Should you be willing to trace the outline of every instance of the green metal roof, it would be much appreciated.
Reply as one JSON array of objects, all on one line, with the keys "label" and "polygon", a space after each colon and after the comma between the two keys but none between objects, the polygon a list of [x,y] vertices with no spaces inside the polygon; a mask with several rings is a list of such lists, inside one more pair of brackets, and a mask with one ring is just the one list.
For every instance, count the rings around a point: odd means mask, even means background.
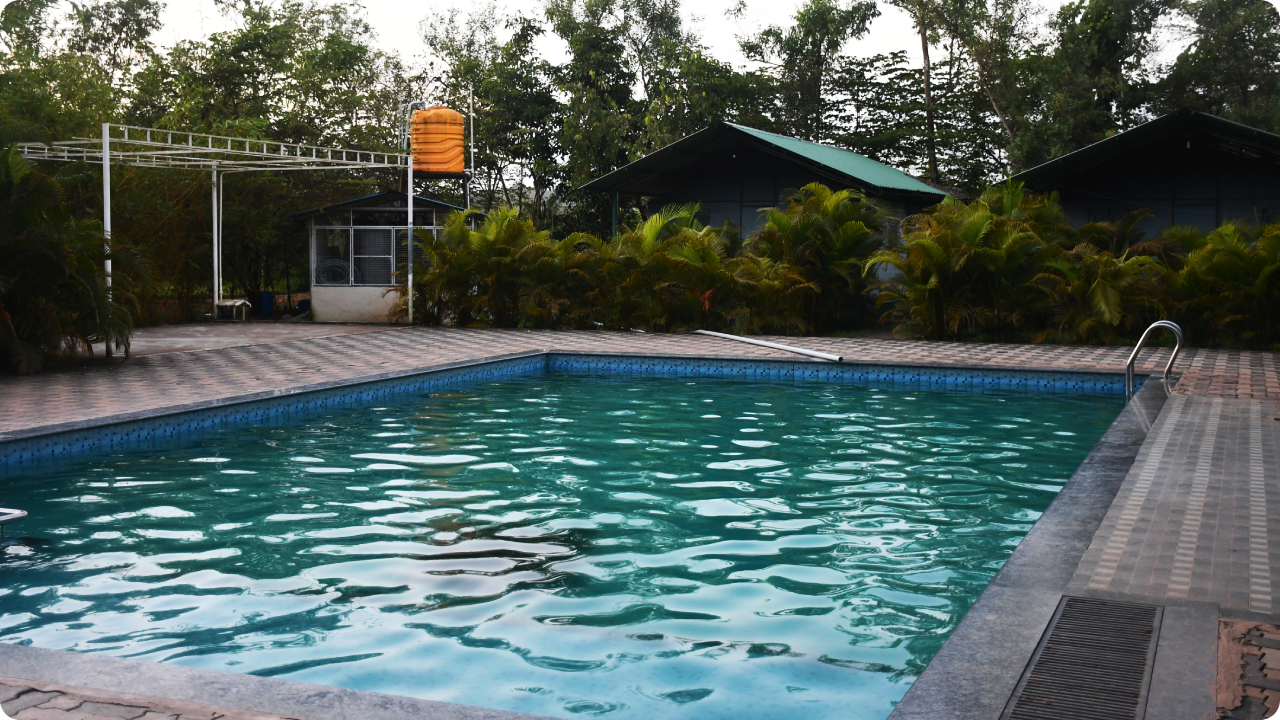
[{"label": "green metal roof", "polygon": [[880,188],[925,193],[941,196],[945,193],[914,178],[902,171],[848,150],[806,141],[730,123],[725,124],[770,144]]},{"label": "green metal roof", "polygon": [[742,141],[770,154],[790,160],[819,174],[861,189],[873,195],[894,194],[914,195],[931,203],[939,200],[947,194],[889,166],[848,150],[792,138],[731,123],[721,122],[681,139],[582,186],[579,190],[596,191],[613,191],[642,195],[662,195],[670,187],[687,179],[703,162],[703,158],[736,142]]}]

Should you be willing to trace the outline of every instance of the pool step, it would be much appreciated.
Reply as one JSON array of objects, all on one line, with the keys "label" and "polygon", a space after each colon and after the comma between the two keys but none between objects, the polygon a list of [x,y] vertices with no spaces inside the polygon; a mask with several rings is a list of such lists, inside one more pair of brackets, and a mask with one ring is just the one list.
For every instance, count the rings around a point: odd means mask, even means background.
[{"label": "pool step", "polygon": [[1143,720],[1157,640],[1163,615],[1162,607],[1064,596],[1001,717],[1006,720]]}]

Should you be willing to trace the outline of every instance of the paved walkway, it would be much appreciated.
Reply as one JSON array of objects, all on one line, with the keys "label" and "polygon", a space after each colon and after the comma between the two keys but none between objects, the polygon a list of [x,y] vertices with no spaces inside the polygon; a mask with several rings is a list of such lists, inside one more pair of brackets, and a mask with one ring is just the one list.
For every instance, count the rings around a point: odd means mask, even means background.
[{"label": "paved walkway", "polygon": [[1169,600],[1211,602],[1226,610],[1272,614],[1280,610],[1280,567],[1274,567],[1280,560],[1280,467],[1276,464],[1280,443],[1280,422],[1274,421],[1274,406],[1256,401],[1200,397],[1173,397],[1168,401],[1082,561],[1067,594],[1087,594],[1098,591],[1130,595],[1161,604]]},{"label": "paved walkway", "polygon": [[[349,380],[396,371],[425,370],[442,364],[532,351],[551,350],[631,354],[805,359],[790,353],[707,336],[580,331],[568,332],[434,328],[383,328],[372,326],[279,325],[271,332],[246,325],[226,325],[139,332],[139,346],[210,348],[145,354],[120,363],[92,365],[28,377],[0,376],[0,440],[13,433],[100,419],[125,412],[147,411],[268,391],[288,390],[322,382]],[[839,354],[851,362],[912,365],[1122,372],[1129,350],[1121,347],[1077,347],[951,343],[873,339],[809,338],[771,338],[778,341]],[[1175,368],[1184,373],[1176,391],[1181,394],[1280,400],[1280,355],[1274,353],[1189,349]],[[1144,351],[1139,368],[1146,373],[1161,370],[1168,358],[1168,347]],[[311,338],[299,335],[327,332],[332,333]]]},{"label": "paved walkway", "polygon": [[[1182,377],[1154,425],[1068,587],[1067,594],[1128,597],[1160,605],[1197,602],[1217,604],[1223,616],[1279,617],[1280,583],[1280,422],[1275,421],[1280,393],[1280,353],[1188,349],[1175,367]],[[196,402],[300,388],[322,382],[347,381],[398,371],[426,370],[444,364],[543,350],[629,354],[804,359],[792,354],[707,336],[596,332],[559,332],[304,325],[269,327],[215,325],[140,332],[138,346],[148,352],[123,363],[102,364],[30,377],[0,377],[0,440],[70,423],[102,420],[121,413],[161,410]],[[843,355],[847,362],[1034,370],[1123,371],[1128,348],[942,343],[880,339],[774,338],[781,342]],[[81,706],[67,707],[82,696],[62,690],[39,703],[24,706],[17,718],[95,718]],[[1167,347],[1144,352],[1139,371],[1159,372],[1169,357]],[[119,718],[195,717],[184,711],[139,705],[151,710],[138,715],[102,714]],[[20,703],[41,698],[31,690],[15,697]],[[0,700],[7,690],[0,677]]]}]

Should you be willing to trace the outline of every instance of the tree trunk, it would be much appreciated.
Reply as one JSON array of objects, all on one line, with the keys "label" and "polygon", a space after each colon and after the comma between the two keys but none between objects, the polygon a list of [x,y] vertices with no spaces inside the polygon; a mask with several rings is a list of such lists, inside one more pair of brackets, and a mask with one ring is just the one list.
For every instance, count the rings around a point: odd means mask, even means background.
[{"label": "tree trunk", "polygon": [[931,88],[931,68],[927,28],[924,5],[922,3],[918,10],[919,14],[917,19],[920,35],[923,59],[923,79],[925,98],[926,130],[926,144],[928,156],[928,178],[935,183],[939,183],[936,149],[936,138],[933,103]]}]

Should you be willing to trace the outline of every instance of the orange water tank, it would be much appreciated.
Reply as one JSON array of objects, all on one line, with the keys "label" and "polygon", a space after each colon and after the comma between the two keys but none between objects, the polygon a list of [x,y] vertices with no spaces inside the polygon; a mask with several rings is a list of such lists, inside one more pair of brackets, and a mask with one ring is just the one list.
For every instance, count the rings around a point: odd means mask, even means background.
[{"label": "orange water tank", "polygon": [[412,113],[411,144],[415,172],[442,173],[462,173],[465,169],[464,140],[465,120],[463,115],[445,107],[436,106]]}]

